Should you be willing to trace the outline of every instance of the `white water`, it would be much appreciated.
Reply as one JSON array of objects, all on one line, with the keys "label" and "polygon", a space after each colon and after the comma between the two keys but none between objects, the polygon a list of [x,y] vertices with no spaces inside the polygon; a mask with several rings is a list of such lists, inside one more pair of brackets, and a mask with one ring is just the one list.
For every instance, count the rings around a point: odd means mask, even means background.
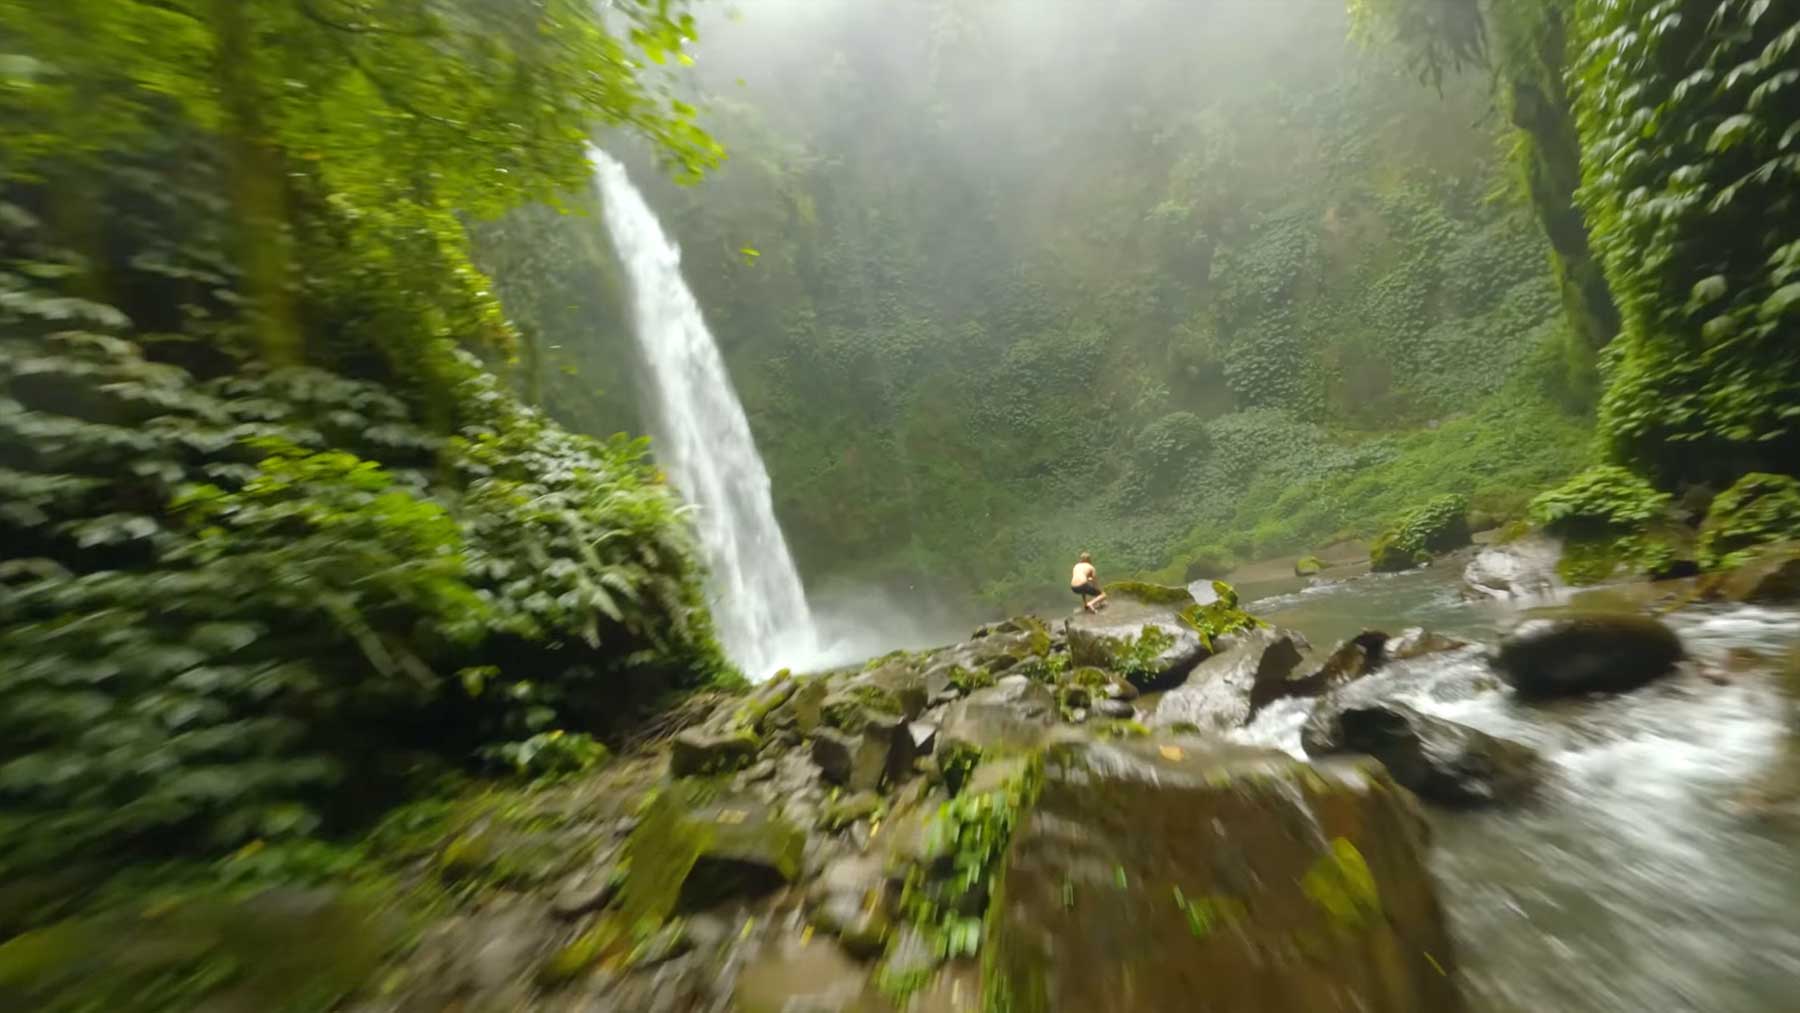
[{"label": "white water", "polygon": [[[1531,746],[1547,760],[1544,784],[1533,798],[1517,806],[1483,811],[1432,810],[1435,844],[1432,863],[1459,946],[1469,1008],[1484,1013],[1548,1010],[1619,1013],[1653,1010],[1746,1013],[1795,1008],[1792,984],[1800,978],[1800,879],[1795,873],[1800,826],[1745,808],[1767,776],[1781,770],[1792,733],[1777,671],[1787,653],[1800,648],[1800,614],[1791,609],[1719,605],[1665,615],[1693,659],[1681,672],[1630,693],[1542,704],[1519,702],[1496,681],[1480,646],[1392,664],[1346,691],[1391,700]],[[1374,576],[1260,599],[1246,593],[1252,611],[1307,633],[1321,649],[1364,628],[1396,629],[1413,624],[1489,642],[1519,617],[1501,604],[1462,598],[1457,568]],[[1299,733],[1315,702],[1285,699],[1265,708],[1237,738],[1304,756]]]},{"label": "white water", "polygon": [[607,230],[630,282],[633,298],[633,330],[646,366],[654,454],[681,492],[698,507],[698,529],[709,570],[709,591],[721,641],[729,657],[753,680],[765,679],[781,665],[803,668],[820,661],[821,649],[799,576],[773,512],[769,478],[716,343],[680,271],[680,252],[618,161],[595,147],[589,151],[604,205]]}]

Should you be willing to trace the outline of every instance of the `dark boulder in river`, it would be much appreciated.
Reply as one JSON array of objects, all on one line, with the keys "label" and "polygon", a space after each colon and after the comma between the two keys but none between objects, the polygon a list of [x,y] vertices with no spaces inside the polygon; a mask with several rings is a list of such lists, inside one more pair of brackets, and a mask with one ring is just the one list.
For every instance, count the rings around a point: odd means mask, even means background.
[{"label": "dark boulder in river", "polygon": [[1372,761],[1335,760],[1312,767],[1275,752],[1189,739],[1074,742],[1045,756],[1042,789],[1014,833],[990,916],[985,988],[991,1009],[1096,1013],[1249,1013],[1358,1011],[1450,1013],[1464,1008],[1456,983],[1454,951],[1425,860],[1424,826],[1409,795]]},{"label": "dark boulder in river", "polygon": [[1302,744],[1310,756],[1347,752],[1366,754],[1380,760],[1398,782],[1428,801],[1453,806],[1469,806],[1514,800],[1527,793],[1539,781],[1540,759],[1532,748],[1420,712],[1406,705],[1385,701],[1349,703],[1328,698],[1317,707],[1303,730]]},{"label": "dark boulder in river", "polygon": [[1261,627],[1221,640],[1219,653],[1198,664],[1182,685],[1166,694],[1159,703],[1153,722],[1159,726],[1191,724],[1207,732],[1224,732],[1247,725],[1256,708],[1255,700],[1276,698],[1302,659],[1301,651],[1307,641],[1297,633]]},{"label": "dark boulder in river", "polygon": [[1634,689],[1673,671],[1686,652],[1674,631],[1655,619],[1637,615],[1597,613],[1527,620],[1503,640],[1494,658],[1494,668],[1523,698],[1551,698],[1595,692],[1620,692]]}]

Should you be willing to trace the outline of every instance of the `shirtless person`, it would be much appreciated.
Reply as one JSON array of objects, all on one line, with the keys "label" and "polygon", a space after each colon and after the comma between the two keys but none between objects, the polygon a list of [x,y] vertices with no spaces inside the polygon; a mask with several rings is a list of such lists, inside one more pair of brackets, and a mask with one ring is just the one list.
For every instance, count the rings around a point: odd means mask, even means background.
[{"label": "shirtless person", "polygon": [[1071,590],[1082,597],[1084,610],[1094,614],[1107,598],[1098,583],[1096,570],[1091,561],[1091,555],[1086,552],[1081,552],[1078,563],[1074,566],[1071,578]]}]

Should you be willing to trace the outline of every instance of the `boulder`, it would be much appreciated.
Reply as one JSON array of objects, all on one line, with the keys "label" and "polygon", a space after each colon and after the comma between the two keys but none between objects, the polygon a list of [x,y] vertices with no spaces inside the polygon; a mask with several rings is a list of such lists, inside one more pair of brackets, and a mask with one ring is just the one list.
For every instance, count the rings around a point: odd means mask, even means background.
[{"label": "boulder", "polygon": [[1254,683],[1250,702],[1252,715],[1275,700],[1286,697],[1311,698],[1317,697],[1372,673],[1386,660],[1385,646],[1389,637],[1380,631],[1365,631],[1337,645],[1323,663],[1303,676],[1290,676],[1281,679],[1267,678]]},{"label": "boulder", "polygon": [[913,671],[905,663],[893,662],[854,678],[849,682],[848,687],[852,693],[867,687],[872,697],[876,697],[886,709],[899,711],[909,720],[916,718],[925,708],[930,695],[924,676]]},{"label": "boulder", "polygon": [[1102,699],[1094,702],[1091,708],[1093,713],[1107,718],[1129,720],[1135,716],[1135,709],[1133,705],[1125,700],[1115,699]]},{"label": "boulder", "polygon": [[959,791],[968,773],[984,755],[1015,753],[1035,748],[1061,716],[1055,695],[1049,687],[1019,675],[1001,679],[995,686],[980,690],[951,707],[937,736],[933,756],[943,782],[953,794]]},{"label": "boulder", "polygon": [[1746,563],[1705,580],[1701,594],[1708,599],[1748,603],[1779,603],[1800,600],[1800,543],[1790,542],[1767,547],[1756,551]]},{"label": "boulder", "polygon": [[1556,568],[1562,553],[1561,543],[1547,536],[1530,535],[1507,543],[1483,548],[1464,569],[1463,580],[1470,590],[1479,595],[1501,599],[1546,597],[1562,586]]},{"label": "boulder", "polygon": [[1524,698],[1547,698],[1597,692],[1620,692],[1630,690],[1671,672],[1685,655],[1680,639],[1669,627],[1654,619],[1638,615],[1595,613],[1528,620],[1504,638],[1494,658],[1495,671]]},{"label": "boulder", "polygon": [[1254,712],[1253,700],[1259,693],[1280,695],[1275,688],[1285,683],[1302,658],[1300,649],[1306,641],[1296,633],[1270,628],[1260,628],[1227,637],[1220,653],[1207,658],[1194,669],[1184,684],[1162,696],[1152,720],[1158,726],[1188,723],[1207,732],[1224,732],[1246,725]]},{"label": "boulder", "polygon": [[1397,782],[1429,801],[1452,806],[1470,806],[1513,801],[1528,793],[1539,782],[1541,765],[1536,751],[1522,744],[1491,736],[1481,731],[1423,713],[1396,702],[1371,702],[1343,706],[1327,700],[1318,707],[1303,733],[1303,746],[1310,756],[1346,751],[1371,755],[1383,763]]},{"label": "boulder", "polygon": [[1323,562],[1315,556],[1304,556],[1294,562],[1293,569],[1294,575],[1300,577],[1310,577],[1321,573],[1324,568]]},{"label": "boulder", "polygon": [[1213,653],[1193,630],[1175,624],[1148,623],[1123,636],[1110,635],[1072,624],[1066,626],[1066,637],[1072,662],[1079,667],[1092,667],[1114,672],[1126,671],[1128,657],[1142,653],[1143,637],[1153,637],[1160,645],[1152,657],[1140,660],[1130,675],[1137,688],[1143,691],[1161,691],[1180,684],[1198,664]]},{"label": "boulder", "polygon": [[627,926],[666,920],[672,913],[702,910],[729,898],[759,896],[797,879],[802,869],[806,835],[762,803],[740,796],[717,794],[698,781],[679,781],[662,789],[624,846],[627,873],[618,888],[617,906]]},{"label": "boulder", "polygon": [[1090,1013],[1273,1013],[1299,1010],[1452,1013],[1461,1009],[1454,948],[1425,862],[1424,826],[1410,798],[1374,762],[1331,761],[1312,768],[1279,753],[1191,739],[1071,743],[1047,755],[1041,789],[1010,839],[985,945],[987,1007],[1035,1013],[1062,1010]]},{"label": "boulder", "polygon": [[1388,638],[1383,646],[1384,659],[1388,661],[1404,661],[1430,654],[1462,649],[1470,646],[1469,642],[1441,634],[1428,632],[1419,626],[1403,630],[1399,635]]},{"label": "boulder", "polygon": [[827,781],[858,791],[874,790],[886,780],[896,780],[905,776],[915,755],[913,739],[906,720],[902,716],[875,711],[864,710],[857,731],[848,732],[830,728],[819,728],[813,733],[811,755]]},{"label": "boulder", "polygon": [[671,776],[678,778],[726,773],[750,765],[762,745],[757,736],[749,727],[725,728],[689,728],[680,733],[672,740],[669,763]]}]

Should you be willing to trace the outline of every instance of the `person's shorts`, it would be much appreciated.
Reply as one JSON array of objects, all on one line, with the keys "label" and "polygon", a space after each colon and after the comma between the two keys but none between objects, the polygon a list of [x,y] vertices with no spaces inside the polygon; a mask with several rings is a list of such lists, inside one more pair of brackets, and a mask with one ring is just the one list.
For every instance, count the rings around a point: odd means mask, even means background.
[{"label": "person's shorts", "polygon": [[1071,587],[1072,592],[1085,598],[1100,596],[1102,592],[1095,582],[1090,581],[1081,585],[1075,585]]}]

